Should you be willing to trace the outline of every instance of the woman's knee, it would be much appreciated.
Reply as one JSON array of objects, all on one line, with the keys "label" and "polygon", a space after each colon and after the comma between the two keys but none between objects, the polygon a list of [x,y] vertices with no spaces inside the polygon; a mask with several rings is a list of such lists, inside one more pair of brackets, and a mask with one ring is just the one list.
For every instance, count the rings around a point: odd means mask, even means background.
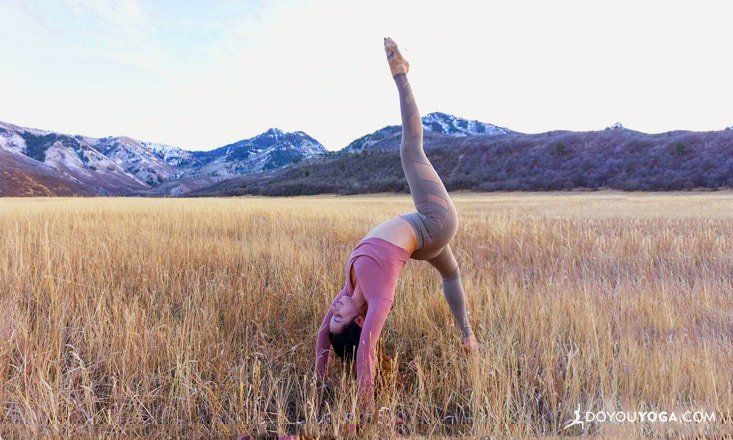
[{"label": "woman's knee", "polygon": [[442,279],[443,281],[447,281],[455,279],[459,277],[460,277],[460,270],[458,264],[456,264],[453,269],[448,270],[442,273],[441,274]]},{"label": "woman's knee", "polygon": [[438,241],[442,247],[443,246],[448,245],[456,234],[458,227],[458,220],[457,216],[453,215],[449,215],[442,218],[442,225],[441,229],[437,235]]}]

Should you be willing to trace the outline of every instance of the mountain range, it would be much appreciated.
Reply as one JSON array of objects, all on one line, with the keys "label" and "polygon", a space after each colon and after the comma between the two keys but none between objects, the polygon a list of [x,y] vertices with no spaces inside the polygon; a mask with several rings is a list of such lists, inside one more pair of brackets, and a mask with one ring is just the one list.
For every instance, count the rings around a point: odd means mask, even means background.
[{"label": "mountain range", "polygon": [[308,157],[328,153],[317,140],[300,131],[289,133],[273,128],[259,135],[208,151],[188,151],[177,147],[137,140],[125,136],[97,138],[75,135],[69,135],[22,127],[0,122],[0,194],[11,195],[59,194],[64,195],[180,195],[233,176],[276,169]]},{"label": "mountain range", "polygon": [[[288,132],[273,128],[253,137],[207,151],[190,151],[173,146],[137,140],[125,136],[97,138],[26,128],[0,122],[0,195],[22,196],[27,195],[204,196],[251,194],[285,195],[296,194],[408,191],[399,160],[400,126],[387,126],[357,139],[339,151],[329,151],[319,142],[302,131]],[[536,134],[525,134],[487,123],[435,112],[422,116],[425,150],[449,190],[549,190],[583,188],[614,188],[628,190],[659,190],[733,187],[733,128],[707,132],[677,131],[649,134],[627,129],[618,123],[603,130],[578,132],[560,130]]]}]

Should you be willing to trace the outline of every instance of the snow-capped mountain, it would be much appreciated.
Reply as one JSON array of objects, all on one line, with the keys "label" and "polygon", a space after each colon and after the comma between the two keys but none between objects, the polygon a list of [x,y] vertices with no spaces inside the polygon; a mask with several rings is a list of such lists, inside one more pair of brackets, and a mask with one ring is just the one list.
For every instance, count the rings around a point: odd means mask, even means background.
[{"label": "snow-capped mountain", "polygon": [[[168,194],[178,194],[182,192],[176,182],[185,180],[184,189],[199,187],[197,180],[201,180],[201,184],[210,184],[218,179],[259,171],[276,169],[308,157],[326,153],[325,148],[317,141],[303,132],[286,133],[278,129],[271,129],[257,136],[210,151],[188,151],[169,145],[140,141],[125,136],[97,138],[69,135],[22,127],[0,122],[0,151],[34,160],[45,166],[44,173],[53,170],[59,179],[67,179],[73,187],[90,188],[89,194],[129,195],[146,193],[157,187],[165,187]],[[13,162],[27,164],[27,160]]]},{"label": "snow-capped mountain", "polygon": [[93,145],[98,151],[119,165],[128,173],[149,186],[153,186],[177,177],[178,170],[175,166],[171,165],[148,143],[142,142],[126,137],[106,137],[97,140]]},{"label": "snow-capped mountain", "polygon": [[[506,128],[474,120],[469,120],[444,113],[438,112],[433,112],[421,117],[424,131],[432,133],[448,135],[454,137],[461,137],[477,135],[496,136],[514,133],[515,132]],[[343,149],[346,152],[356,152],[371,148],[394,145],[393,138],[398,137],[401,133],[401,126],[387,126],[372,133],[364,136],[354,141]]]},{"label": "snow-capped mountain", "polygon": [[439,112],[433,112],[422,117],[423,126],[425,130],[437,133],[447,134],[453,136],[486,135],[500,135],[512,133],[509,129],[491,124],[482,122],[475,120],[470,120]]},{"label": "snow-capped mountain", "polygon": [[317,141],[303,132],[299,131],[288,133],[276,128],[271,128],[265,132],[252,138],[246,139],[206,152],[192,152],[189,158],[181,161],[180,165],[188,169],[183,175],[197,175],[216,177],[225,177],[275,169],[279,168],[308,157],[327,153],[326,149]]},{"label": "snow-capped mountain", "polygon": [[[274,127],[256,136],[238,141],[209,151],[189,151],[175,146],[138,140],[123,136],[95,138],[21,127],[0,122],[0,150],[3,154],[5,169],[13,169],[13,181],[20,185],[24,182],[36,182],[33,191],[16,190],[17,194],[53,194],[126,195],[183,195],[225,180],[262,172],[270,173],[315,156],[330,157],[322,144],[302,131],[286,132]],[[426,146],[442,142],[448,138],[475,137],[490,137],[516,133],[503,127],[437,112],[422,116]],[[341,151],[345,153],[360,151],[366,148],[393,148],[400,143],[401,126],[388,126],[356,140]],[[8,193],[0,181],[0,195]],[[11,171],[5,171],[5,176],[11,176]]]},{"label": "snow-capped mountain", "polygon": [[141,143],[145,146],[153,150],[153,152],[167,164],[176,167],[180,167],[183,162],[189,161],[193,153],[189,151],[181,149],[181,148],[164,144],[142,141]]},{"label": "snow-capped mountain", "polygon": [[99,140],[81,136],[73,136],[41,130],[24,128],[5,123],[0,125],[0,148],[12,153],[22,155],[44,164],[57,172],[71,183],[90,189],[93,194],[126,194],[144,190],[148,185],[133,174],[129,174],[121,165],[98,150],[96,146]]},{"label": "snow-capped mountain", "polygon": [[50,166],[21,154],[0,148],[0,195],[9,196],[48,196],[61,195],[65,196],[84,195],[93,195],[92,191],[81,184],[71,181],[58,171]]}]

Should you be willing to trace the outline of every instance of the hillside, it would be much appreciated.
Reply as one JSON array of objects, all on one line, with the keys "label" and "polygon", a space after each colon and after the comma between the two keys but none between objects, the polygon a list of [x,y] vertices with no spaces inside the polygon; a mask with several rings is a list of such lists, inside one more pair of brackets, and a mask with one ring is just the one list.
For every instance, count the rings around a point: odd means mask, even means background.
[{"label": "hillside", "polygon": [[[645,134],[618,126],[599,131],[580,132],[556,131],[538,134],[513,133],[500,136],[481,135],[458,137],[425,132],[425,146],[428,156],[449,190],[470,190],[479,191],[518,190],[534,191],[611,188],[623,190],[684,190],[700,188],[711,189],[733,187],[733,130],[706,132],[675,131],[657,134]],[[358,153],[321,156],[273,173],[237,177],[194,191],[190,195],[228,195],[251,194],[282,195],[332,193],[350,194],[389,191],[408,191],[399,160],[399,132],[380,140],[379,148],[368,148]]]},{"label": "hillside", "polygon": [[[79,135],[72,135],[22,127],[0,122],[0,150],[3,154],[5,172],[0,183],[0,195],[34,195],[38,192],[48,195],[67,195],[72,194],[124,196],[135,195],[177,195],[200,188],[233,176],[281,168],[308,157],[327,153],[325,148],[317,141],[303,132],[287,133],[278,129],[271,129],[261,134],[209,151],[188,151],[177,147],[138,140],[124,136],[96,138]],[[54,182],[46,185],[40,182]]]},{"label": "hillside", "polygon": [[[289,133],[276,129],[208,151],[189,151],[173,146],[142,141],[123,136],[99,138],[63,134],[0,123],[0,195],[71,195],[212,196],[249,194],[280,195],[332,193],[408,192],[399,157],[401,126],[387,126],[359,138],[337,152],[329,152],[316,140],[301,131]],[[603,130],[582,132],[557,131],[535,134],[525,134],[487,123],[436,112],[423,116],[425,150],[449,190],[496,191],[518,190],[533,191],[609,188],[623,190],[679,190],[733,188],[733,129],[706,132],[676,131],[648,135],[616,124]]]}]

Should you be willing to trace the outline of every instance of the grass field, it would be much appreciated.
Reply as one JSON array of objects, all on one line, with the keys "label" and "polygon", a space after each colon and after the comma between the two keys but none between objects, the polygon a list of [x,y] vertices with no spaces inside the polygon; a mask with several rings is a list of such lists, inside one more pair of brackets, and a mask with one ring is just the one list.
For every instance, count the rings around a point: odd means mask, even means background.
[{"label": "grass field", "polygon": [[[273,432],[331,436],[353,409],[355,384],[332,356],[330,374],[345,379],[334,393],[317,393],[313,377],[314,339],[327,305],[344,284],[346,258],[367,230],[394,215],[413,210],[409,195],[280,198],[180,199],[0,199],[0,298],[3,316],[0,337],[0,434],[5,438],[46,435],[57,437],[144,435],[164,437],[210,438]],[[715,411],[717,420],[707,423],[592,423],[585,432],[605,437],[628,438],[730,432],[733,397],[733,192],[656,194],[599,192],[565,193],[453,194],[461,222],[452,246],[460,265],[474,330],[483,346],[478,359],[467,358],[460,348],[459,333],[441,293],[439,275],[426,262],[408,261],[397,285],[394,308],[383,333],[377,402],[389,408],[383,422],[366,433],[379,438],[394,435],[394,416],[401,415],[405,436],[469,435],[506,437],[566,436],[584,433],[579,426],[563,429],[578,405],[583,411]]]}]

